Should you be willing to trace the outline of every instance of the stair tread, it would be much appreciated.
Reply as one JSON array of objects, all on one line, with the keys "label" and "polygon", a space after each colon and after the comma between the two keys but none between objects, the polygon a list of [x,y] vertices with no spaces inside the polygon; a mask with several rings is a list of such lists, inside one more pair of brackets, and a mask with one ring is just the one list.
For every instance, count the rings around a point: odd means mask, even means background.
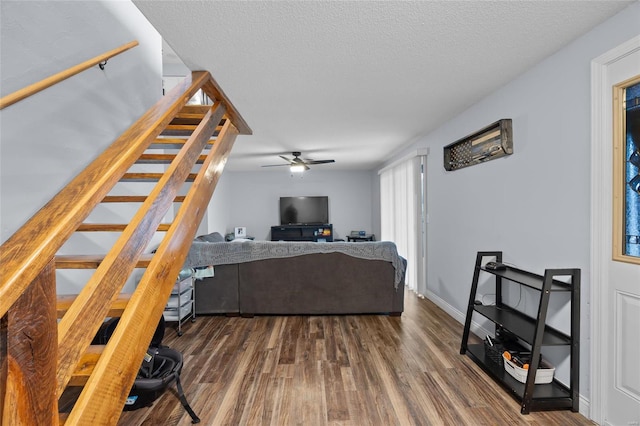
[{"label": "stair tread", "polygon": [[[164,175],[163,173],[125,173],[120,181],[123,182],[156,182],[160,180]],[[186,181],[193,181],[197,177],[197,173],[191,173],[187,176]]]},{"label": "stair tread", "polygon": [[182,109],[178,115],[183,114],[195,114],[204,116],[211,109],[213,105],[185,105]]},{"label": "stair tread", "polygon": [[[179,118],[179,119],[172,121],[171,124],[167,125],[163,131],[162,131],[161,135],[166,136],[179,137],[181,136],[188,137],[194,132],[196,128],[199,123],[194,123],[192,119],[183,118]],[[212,137],[219,135],[225,122],[224,118],[215,128],[211,136]],[[186,120],[188,124],[184,124]]]},{"label": "stair tread", "polygon": [[[110,196],[103,197],[102,203],[123,203],[144,202],[148,196],[145,195],[141,196],[123,195],[114,195]],[[184,202],[186,196],[177,196],[174,198],[174,202]]]},{"label": "stair tread", "polygon": [[[57,255],[55,257],[56,269],[96,269],[104,259],[106,255]],[[147,268],[154,254],[143,254],[138,261],[136,265],[137,268]]]},{"label": "stair tread", "polygon": [[76,368],[73,373],[68,385],[69,386],[84,386],[87,382],[93,371],[104,349],[104,345],[90,345],[80,359]]},{"label": "stair tread", "polygon": [[[100,223],[82,223],[76,230],[76,232],[120,232],[124,231],[129,224],[122,224]],[[170,223],[162,223],[158,225],[156,230],[159,232],[164,232],[168,231],[171,225]]]},{"label": "stair tread", "polygon": [[[187,140],[187,138],[182,138],[174,137],[168,138],[156,138],[154,142],[150,145],[149,149],[179,149],[183,147]],[[211,137],[204,149],[209,149],[216,141],[215,137]]]},{"label": "stair tread", "polygon": [[166,130],[186,130],[193,131],[197,128],[197,124],[171,124],[167,125]]},{"label": "stair tread", "polygon": [[[178,125],[182,124],[191,125],[198,125],[204,118],[209,111],[211,111],[211,106],[190,106],[182,109],[171,121],[170,125]],[[225,121],[224,117],[220,123],[217,127],[221,128]]]},{"label": "stair tread", "polygon": [[[177,154],[142,154],[137,161],[138,164],[168,164],[172,162],[176,158]],[[195,164],[202,164],[207,156],[201,154]]]},{"label": "stair tread", "polygon": [[[131,297],[131,294],[127,293],[121,293],[116,300],[111,303],[108,316],[111,317],[119,317],[121,316]],[[57,296],[57,301],[56,305],[57,309],[57,317],[61,319],[68,310],[77,297],[77,294],[62,294]]]},{"label": "stair tread", "polygon": [[69,381],[67,390],[71,390],[70,393],[65,392],[60,399],[61,404],[58,409],[65,411],[58,413],[60,426],[66,422],[69,415],[69,411],[73,406],[78,397],[80,391],[79,388],[85,386],[94,370],[96,365],[104,351],[105,345],[90,345],[81,356]]}]

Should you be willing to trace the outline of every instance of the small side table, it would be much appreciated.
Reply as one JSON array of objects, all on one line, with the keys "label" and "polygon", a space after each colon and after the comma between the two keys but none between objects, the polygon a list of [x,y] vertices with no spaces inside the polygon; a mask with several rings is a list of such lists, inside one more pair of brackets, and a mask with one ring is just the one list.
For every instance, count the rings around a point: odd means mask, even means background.
[{"label": "small side table", "polygon": [[349,242],[354,242],[371,241],[375,241],[375,235],[373,234],[368,234],[364,235],[360,235],[354,236],[351,235],[347,236],[348,243]]}]

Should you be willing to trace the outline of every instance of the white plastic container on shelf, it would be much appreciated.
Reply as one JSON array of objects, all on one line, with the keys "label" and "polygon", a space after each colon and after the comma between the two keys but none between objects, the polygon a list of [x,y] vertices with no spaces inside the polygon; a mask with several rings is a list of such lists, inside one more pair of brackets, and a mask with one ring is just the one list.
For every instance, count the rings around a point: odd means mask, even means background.
[{"label": "white plastic container on shelf", "polygon": [[170,322],[177,322],[177,328],[178,336],[182,336],[182,324],[187,318],[191,318],[191,322],[195,321],[195,291],[193,287],[193,269],[183,269],[180,273],[172,290],[172,292],[165,307],[163,314],[165,321]]},{"label": "white plastic container on shelf", "polygon": [[[547,363],[546,361],[542,360],[535,376],[535,384],[547,384],[552,382],[554,376],[555,368]],[[504,364],[504,368],[508,374],[509,374],[521,383],[526,383],[528,372],[529,370],[521,368],[503,355]]]},{"label": "white plastic container on shelf", "polygon": [[192,298],[192,291],[193,291],[190,287],[186,290],[179,294],[172,294],[168,301],[165,309],[172,308],[177,308],[186,304],[190,302]]},{"label": "white plastic container on shelf", "polygon": [[192,304],[193,303],[189,302],[179,308],[165,308],[163,315],[166,322],[178,322],[180,321],[192,313]]},{"label": "white plastic container on shelf", "polygon": [[192,277],[190,276],[179,280],[177,280],[172,290],[172,295],[177,295],[181,294],[190,289],[191,289],[192,285]]}]

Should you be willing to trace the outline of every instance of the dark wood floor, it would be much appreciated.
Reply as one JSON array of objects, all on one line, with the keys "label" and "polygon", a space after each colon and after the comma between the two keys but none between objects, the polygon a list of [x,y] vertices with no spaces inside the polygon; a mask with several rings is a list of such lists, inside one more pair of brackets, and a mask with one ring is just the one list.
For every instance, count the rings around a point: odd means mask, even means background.
[{"label": "dark wood floor", "polygon": [[[584,416],[568,411],[538,412],[527,415],[519,414],[519,404],[480,370],[468,357],[459,354],[462,326],[429,301],[408,293],[405,300],[405,313],[400,317],[377,315],[349,316],[269,316],[249,318],[216,316],[203,316],[183,325],[184,336],[178,337],[173,329],[168,329],[163,343],[182,352],[186,363],[181,376],[187,398],[205,425],[544,425],[592,425]],[[189,425],[190,419],[172,391],[166,391],[151,407],[123,413],[119,425]]]}]

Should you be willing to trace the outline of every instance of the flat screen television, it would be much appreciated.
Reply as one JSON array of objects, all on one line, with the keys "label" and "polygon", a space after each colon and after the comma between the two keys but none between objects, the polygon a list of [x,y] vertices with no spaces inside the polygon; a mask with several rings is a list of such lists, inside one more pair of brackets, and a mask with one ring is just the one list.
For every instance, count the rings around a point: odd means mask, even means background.
[{"label": "flat screen television", "polygon": [[280,197],[280,225],[286,225],[293,224],[298,225],[325,224],[329,223],[328,196],[299,196],[297,197]]}]

